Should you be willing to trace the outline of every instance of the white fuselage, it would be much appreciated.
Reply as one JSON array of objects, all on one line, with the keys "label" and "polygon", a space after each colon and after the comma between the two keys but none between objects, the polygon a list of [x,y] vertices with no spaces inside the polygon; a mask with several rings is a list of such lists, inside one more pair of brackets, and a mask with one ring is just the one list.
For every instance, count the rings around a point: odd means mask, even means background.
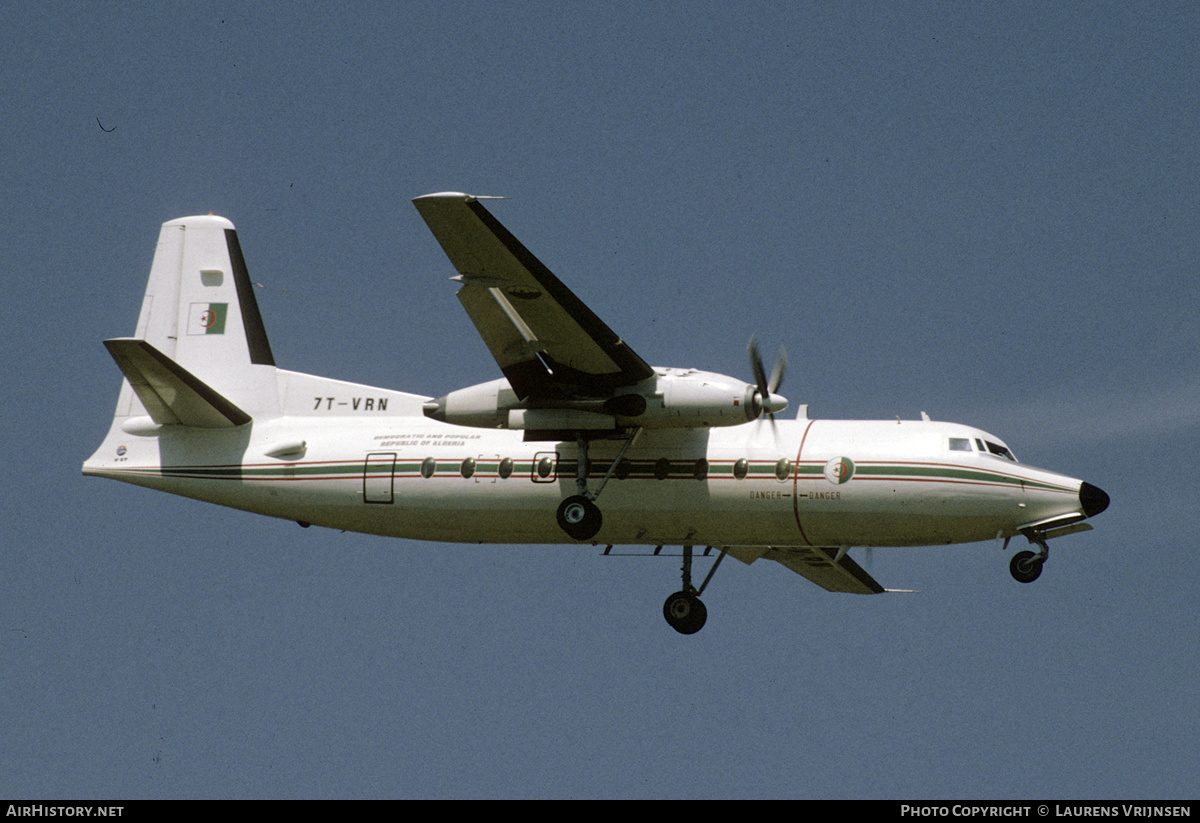
[{"label": "white fuselage", "polygon": [[[1020,526],[1080,510],[1080,481],[989,453],[983,445],[997,439],[967,426],[929,421],[849,421],[801,419],[706,429],[646,430],[625,453],[597,500],[604,522],[593,543],[756,546],[911,546],[970,542],[1012,536]],[[104,476],[236,508],[332,528],[413,539],[481,543],[567,543],[554,518],[557,504],[576,490],[577,445],[573,442],[525,441],[520,431],[457,427],[413,414],[420,399],[370,388],[343,403],[317,399],[304,413],[223,429],[154,425],[144,418],[118,419],[104,444],[84,467],[85,474]],[[589,486],[596,490],[625,440],[592,441]]]}]

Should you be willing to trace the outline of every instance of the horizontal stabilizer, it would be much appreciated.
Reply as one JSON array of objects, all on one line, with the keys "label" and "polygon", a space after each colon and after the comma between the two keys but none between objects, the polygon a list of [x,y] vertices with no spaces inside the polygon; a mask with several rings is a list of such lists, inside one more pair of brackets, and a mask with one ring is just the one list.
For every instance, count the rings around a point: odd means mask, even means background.
[{"label": "horizontal stabilizer", "polygon": [[223,428],[239,426],[250,422],[252,417],[145,340],[130,338],[104,340],[107,348],[154,422],[160,425],[179,425],[206,428]]}]

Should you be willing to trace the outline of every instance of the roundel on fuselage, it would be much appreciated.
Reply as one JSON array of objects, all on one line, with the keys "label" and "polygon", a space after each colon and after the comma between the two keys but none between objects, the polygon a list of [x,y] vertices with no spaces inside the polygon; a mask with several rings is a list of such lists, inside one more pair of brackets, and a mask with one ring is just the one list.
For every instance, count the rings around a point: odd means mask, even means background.
[{"label": "roundel on fuselage", "polygon": [[853,476],[855,469],[853,461],[846,457],[837,457],[828,461],[824,468],[824,475],[827,480],[836,485],[840,485],[849,481]]}]

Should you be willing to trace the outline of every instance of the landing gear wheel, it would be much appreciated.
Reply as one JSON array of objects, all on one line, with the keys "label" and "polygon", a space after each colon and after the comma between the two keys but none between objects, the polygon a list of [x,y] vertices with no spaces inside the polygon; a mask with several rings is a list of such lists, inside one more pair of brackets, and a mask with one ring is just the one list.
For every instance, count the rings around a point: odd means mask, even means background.
[{"label": "landing gear wheel", "polygon": [[1010,562],[1010,572],[1014,579],[1022,583],[1031,583],[1039,577],[1043,567],[1044,559],[1039,557],[1033,551],[1022,551],[1014,555]]},{"label": "landing gear wheel", "polygon": [[575,495],[565,499],[560,505],[556,515],[559,526],[572,538],[578,540],[589,540],[600,530],[602,519],[599,508],[590,500],[581,495]]},{"label": "landing gear wheel", "polygon": [[664,604],[663,611],[666,620],[677,632],[687,635],[696,633],[704,626],[707,616],[707,609],[695,594],[685,591],[679,591],[669,596]]}]

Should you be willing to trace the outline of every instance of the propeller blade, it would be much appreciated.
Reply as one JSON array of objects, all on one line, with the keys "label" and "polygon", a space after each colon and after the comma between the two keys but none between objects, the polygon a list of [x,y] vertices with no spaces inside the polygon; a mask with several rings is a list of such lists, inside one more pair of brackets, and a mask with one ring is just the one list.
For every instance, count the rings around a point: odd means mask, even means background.
[{"label": "propeller blade", "polygon": [[748,351],[756,385],[761,395],[765,398],[769,393],[769,386],[763,366],[761,355],[758,348],[756,336],[752,336],[749,342]]},{"label": "propeller blade", "polygon": [[748,345],[748,352],[757,390],[756,402],[759,407],[758,417],[762,417],[764,413],[769,416],[773,425],[775,412],[781,411],[787,407],[787,399],[776,393],[786,372],[788,363],[785,349],[781,348],[769,380],[767,377],[757,342],[756,336],[752,336]]},{"label": "propeller blade", "polygon": [[768,390],[773,394],[777,392],[781,384],[787,369],[788,363],[786,351],[781,345],[779,355],[773,368],[768,385]]}]

